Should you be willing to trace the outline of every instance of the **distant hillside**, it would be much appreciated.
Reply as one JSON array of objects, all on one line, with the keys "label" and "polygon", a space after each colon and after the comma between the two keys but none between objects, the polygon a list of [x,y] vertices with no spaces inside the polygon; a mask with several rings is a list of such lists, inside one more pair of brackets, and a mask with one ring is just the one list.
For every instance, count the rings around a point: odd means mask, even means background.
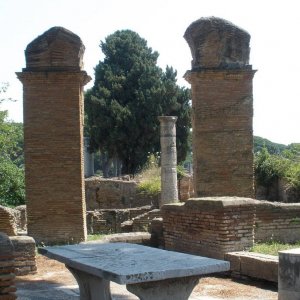
[{"label": "distant hillside", "polygon": [[269,140],[258,136],[254,136],[254,153],[256,153],[258,152],[265,146],[270,154],[279,154],[283,151],[290,148],[289,147],[289,146],[282,144],[275,143],[270,141]]}]

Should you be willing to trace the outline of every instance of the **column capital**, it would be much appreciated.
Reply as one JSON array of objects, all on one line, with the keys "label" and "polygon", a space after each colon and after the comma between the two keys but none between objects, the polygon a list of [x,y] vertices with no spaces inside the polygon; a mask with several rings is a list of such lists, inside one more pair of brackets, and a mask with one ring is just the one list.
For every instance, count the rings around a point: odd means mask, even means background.
[{"label": "column capital", "polygon": [[171,122],[175,123],[177,121],[178,117],[176,116],[159,116],[158,119],[160,122],[161,123],[166,123]]},{"label": "column capital", "polygon": [[186,71],[186,72],[183,76],[185,80],[191,84],[195,80],[203,79],[216,80],[234,80],[238,81],[239,80],[250,79],[252,80],[257,70],[253,70],[252,68],[246,68],[242,69],[195,69]]},{"label": "column capital", "polygon": [[65,81],[69,79],[69,80],[74,81],[79,81],[82,85],[86,85],[92,78],[88,75],[86,71],[71,71],[65,70],[55,71],[51,70],[47,71],[48,70],[40,71],[28,71],[24,68],[22,72],[16,72],[17,77],[23,84],[38,80],[39,82],[42,81],[47,81],[63,79]]}]

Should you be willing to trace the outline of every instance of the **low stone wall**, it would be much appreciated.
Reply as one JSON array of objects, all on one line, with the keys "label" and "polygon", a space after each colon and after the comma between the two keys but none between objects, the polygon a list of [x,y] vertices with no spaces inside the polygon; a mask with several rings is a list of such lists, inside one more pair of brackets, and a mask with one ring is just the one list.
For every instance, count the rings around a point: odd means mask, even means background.
[{"label": "low stone wall", "polygon": [[261,242],[273,240],[282,242],[287,243],[292,243],[300,240],[300,203],[289,204],[283,203],[277,203],[265,201],[257,201],[256,206],[255,231],[255,242]]},{"label": "low stone wall", "polygon": [[7,300],[13,300],[17,298],[16,292],[15,279],[14,255],[14,248],[8,236],[4,233],[0,231],[0,299]]},{"label": "low stone wall", "polygon": [[[159,204],[160,194],[155,196],[145,193],[137,191],[137,182],[133,180],[111,179],[107,179],[100,177],[94,176],[85,179],[85,190],[87,211],[98,209],[122,209],[139,207],[149,205],[158,208]],[[193,197],[193,180],[191,176],[187,175],[178,180],[178,194],[180,201],[185,201],[191,197]]]},{"label": "low stone wall", "polygon": [[247,198],[231,197],[208,197],[204,198],[193,198],[184,203],[164,205],[162,211],[165,246],[166,250],[172,250],[190,253],[216,258],[224,259],[225,253],[229,252],[246,250],[253,246],[254,223],[255,209],[255,200]]},{"label": "low stone wall", "polygon": [[87,243],[113,243],[120,242],[127,243],[140,244],[150,246],[152,246],[151,241],[151,234],[146,232],[132,232],[130,233],[125,233],[111,234],[106,236],[100,240],[96,241],[86,242]]},{"label": "low stone wall", "polygon": [[87,210],[104,209],[121,209],[139,207],[147,205],[158,207],[158,197],[152,197],[146,194],[137,192],[137,183],[134,181],[128,181],[112,179],[106,179],[99,177],[94,176],[89,178],[85,179],[85,184],[86,202]]},{"label": "low stone wall", "polygon": [[14,208],[14,209],[16,213],[17,231],[20,232],[26,232],[27,230],[27,220],[26,209],[26,205],[21,205]]},{"label": "low stone wall", "polygon": [[278,257],[276,256],[244,251],[242,252],[233,252],[225,254],[225,260],[230,261],[230,270],[234,276],[247,276],[252,277],[257,279],[261,279],[273,282],[278,282]]},{"label": "low stone wall", "polygon": [[124,222],[132,219],[151,210],[151,206],[144,206],[144,207],[128,209],[100,209],[92,211],[87,211],[87,226],[88,234],[94,234],[103,233],[105,234],[118,233],[122,232],[121,225]]},{"label": "low stone wall", "polygon": [[153,219],[161,217],[161,213],[160,209],[155,209],[145,213],[138,216],[132,220],[132,230],[133,232],[144,231],[149,232],[150,230],[150,226]]},{"label": "low stone wall", "polygon": [[284,179],[276,179],[278,180],[274,180],[272,184],[268,187],[261,186],[257,184],[256,185],[256,194],[255,198],[258,199],[262,200],[275,201],[286,203],[299,203],[300,201],[300,189],[295,188]]},{"label": "low stone wall", "polygon": [[36,260],[35,245],[36,247],[35,242],[33,238],[32,237],[24,236],[12,236],[14,237],[10,237],[10,239],[14,247],[15,266],[15,274],[18,276],[32,274],[36,273],[37,269]]},{"label": "low stone wall", "polygon": [[6,207],[0,205],[0,232],[2,232],[8,235],[9,236],[15,236],[17,233],[17,228],[16,211],[13,209]]}]

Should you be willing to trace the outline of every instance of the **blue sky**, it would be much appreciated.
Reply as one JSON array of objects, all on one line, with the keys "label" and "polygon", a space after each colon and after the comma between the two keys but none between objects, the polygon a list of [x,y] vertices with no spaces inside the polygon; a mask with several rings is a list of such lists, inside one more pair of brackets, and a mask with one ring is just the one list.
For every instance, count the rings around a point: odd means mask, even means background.
[{"label": "blue sky", "polygon": [[263,1],[223,0],[154,0],[150,1],[142,0],[32,0],[0,0],[0,30],[1,36],[0,59],[0,82],[9,82],[10,86],[6,96],[15,98],[18,102],[2,104],[1,109],[9,109],[9,118],[16,121],[22,121],[22,85],[16,78],[15,72],[21,71],[25,64],[24,51],[27,45],[35,38],[53,26],[63,26],[80,36],[86,47],[84,59],[86,71],[93,77],[95,66],[103,57],[99,47],[100,41],[117,30],[124,29],[132,29],[148,41],[148,45],[160,53],[158,64],[163,68],[168,64],[178,70],[178,84],[189,86],[182,77],[186,70],[190,69],[191,56],[189,48],[183,37],[186,28],[194,21],[201,17],[214,16],[224,18],[248,31],[251,36],[251,47],[250,62],[258,71],[254,78],[254,134],[267,138],[275,142],[287,144],[294,142],[300,142],[300,86],[300,60],[298,59],[300,51],[300,20],[297,0],[275,1],[267,0]]}]

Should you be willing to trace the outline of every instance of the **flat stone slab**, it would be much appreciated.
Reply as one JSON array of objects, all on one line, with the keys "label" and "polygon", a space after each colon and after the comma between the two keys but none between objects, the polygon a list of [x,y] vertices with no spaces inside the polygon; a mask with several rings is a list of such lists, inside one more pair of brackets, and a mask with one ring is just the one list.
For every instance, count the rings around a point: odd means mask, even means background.
[{"label": "flat stone slab", "polygon": [[178,278],[208,274],[218,272],[228,271],[230,268],[230,263],[225,261],[198,256],[171,251],[163,250],[140,245],[124,243],[109,243],[105,244],[84,244],[39,248],[40,253],[50,258],[55,259],[73,268],[102,278],[109,281],[113,281],[120,284],[129,284],[163,280],[173,278]]}]

